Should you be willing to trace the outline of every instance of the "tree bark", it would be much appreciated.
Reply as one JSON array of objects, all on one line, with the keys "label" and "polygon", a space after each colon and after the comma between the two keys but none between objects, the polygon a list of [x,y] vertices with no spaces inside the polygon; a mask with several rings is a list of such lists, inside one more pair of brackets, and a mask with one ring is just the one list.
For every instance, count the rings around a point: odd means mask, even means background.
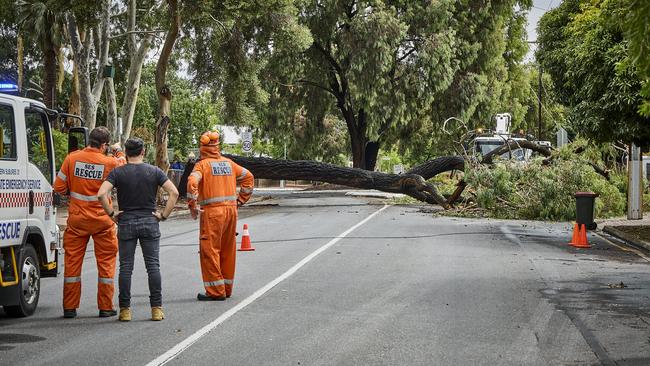
[{"label": "tree bark", "polygon": [[130,59],[129,72],[126,85],[126,89],[121,110],[121,115],[123,127],[122,135],[120,137],[120,142],[124,142],[130,137],[135,109],[137,103],[143,64],[152,42],[153,38],[153,34],[147,34],[138,47],[136,36],[136,13],[137,11],[136,0],[129,0],[128,10],[127,8],[128,25],[127,32],[131,32],[128,36],[128,48],[131,56]]},{"label": "tree bark", "polygon": [[[79,43],[76,47],[73,44],[74,60],[78,67],[77,69],[80,89],[79,90],[79,95],[80,113],[86,124],[86,126],[92,130],[95,126],[96,120],[97,103],[92,93],[89,57],[92,35],[92,29],[86,32],[86,35],[83,43]],[[76,24],[75,26],[75,33],[76,31]]]},{"label": "tree bark", "polygon": [[120,135],[119,136],[117,117],[117,105],[114,82],[113,78],[108,77],[105,81],[106,85],[106,105],[107,109],[106,122],[106,126],[109,130],[111,134],[111,138],[115,141],[119,141]]},{"label": "tree bark", "polygon": [[168,140],[168,130],[170,122],[169,113],[170,115],[171,101],[171,91],[163,87],[159,95],[159,114],[156,126],[155,138],[156,148],[156,153],[155,160],[158,167],[165,172],[167,172],[169,168],[169,160],[167,152]]},{"label": "tree bark", "polygon": [[[57,60],[57,70],[56,93],[61,95],[63,88],[63,84],[65,80],[65,74],[64,55],[63,48],[59,46],[56,50]],[[55,103],[57,102],[55,97]]]},{"label": "tree bark", "polygon": [[155,76],[156,88],[158,94],[159,106],[155,137],[156,147],[156,165],[166,173],[169,167],[169,161],[167,153],[168,138],[167,134],[170,121],[170,114],[172,93],[169,87],[166,83],[166,73],[172,51],[179,33],[180,25],[180,17],[177,6],[177,0],[167,0],[168,4],[170,17],[170,26],[159,58],[157,63]]},{"label": "tree bark", "polygon": [[310,180],[330,183],[365,189],[373,189],[393,193],[402,193],[428,203],[441,205],[446,208],[450,207],[446,201],[431,184],[427,183],[421,176],[414,174],[403,174],[399,175],[363,170],[364,169],[342,167],[330,164],[308,161],[279,160],[259,157],[248,157],[229,155],[224,155],[237,163],[249,169],[256,178],[298,180]]},{"label": "tree bark", "polygon": [[361,169],[367,169],[366,162],[366,146],[368,142],[366,127],[366,116],[362,108],[356,116],[354,112],[344,101],[338,104],[339,108],[345,119],[350,138],[353,163],[353,167]]},{"label": "tree bark", "polygon": [[416,166],[406,173],[420,175],[426,180],[430,179],[439,174],[444,172],[456,170],[463,171],[465,166],[465,159],[460,156],[446,156],[442,157],[439,157]]},{"label": "tree bark", "polygon": [[[102,76],[103,66],[107,64],[108,58],[110,10],[110,0],[102,0],[103,9],[101,22],[97,30],[98,34],[94,34],[93,29],[87,29],[82,39],[74,14],[67,14],[68,31],[75,64],[79,76],[80,94],[80,112],[81,116],[85,121],[88,128],[92,130],[96,124],[96,118],[99,98],[101,97],[104,84],[104,79]],[[97,73],[93,85],[91,78],[90,59],[93,43],[93,38],[96,38]]]},{"label": "tree bark", "polygon": [[141,79],[142,69],[146,55],[149,50],[153,37],[152,35],[148,35],[143,40],[136,53],[131,56],[128,79],[127,80],[127,88],[125,93],[121,111],[123,130],[121,137],[121,142],[126,141],[130,136],[132,128],[132,124],[138,97],[140,83]]},{"label": "tree bark", "polygon": [[48,47],[44,52],[43,58],[44,64],[43,63],[44,69],[44,81],[43,100],[46,107],[50,108],[54,108],[55,99],[57,76],[57,68],[58,64],[57,59],[57,55],[53,47]]},{"label": "tree bark", "polygon": [[366,169],[365,152],[365,146],[367,142],[367,139],[359,133],[355,131],[351,131],[350,135],[351,141],[351,146],[353,162],[353,167],[361,169]]},{"label": "tree bark", "polygon": [[375,170],[380,144],[376,141],[368,141],[366,144],[364,153],[365,167],[366,170],[371,170],[371,171]]},{"label": "tree bark", "polygon": [[24,75],[24,44],[22,34],[18,32],[17,39],[17,69],[18,67],[17,74],[17,84],[19,92],[22,92],[23,87]]},{"label": "tree bark", "polygon": [[80,85],[78,71],[78,66],[76,62],[73,63],[72,78],[72,89],[68,107],[68,113],[79,116],[81,115],[80,102],[80,95],[79,91],[80,89]]}]

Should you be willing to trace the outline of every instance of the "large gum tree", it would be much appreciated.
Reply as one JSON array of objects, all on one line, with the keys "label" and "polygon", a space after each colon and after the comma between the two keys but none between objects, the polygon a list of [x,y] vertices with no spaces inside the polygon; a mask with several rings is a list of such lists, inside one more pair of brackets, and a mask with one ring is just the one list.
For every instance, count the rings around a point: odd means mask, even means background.
[{"label": "large gum tree", "polygon": [[345,122],[349,136],[353,166],[362,169],[373,169],[379,147],[389,146],[395,142],[389,138],[393,129],[409,125],[419,125],[425,117],[436,96],[450,85],[459,62],[454,59],[455,34],[450,25],[453,1],[443,0],[421,2],[377,0],[363,1],[318,1],[302,2],[298,13],[299,23],[309,28],[313,39],[306,51],[290,53],[278,53],[266,64],[264,80],[273,100],[278,102],[271,105],[273,117],[279,121],[295,122],[295,113],[299,110],[313,131],[323,130],[324,118],[333,114]]}]

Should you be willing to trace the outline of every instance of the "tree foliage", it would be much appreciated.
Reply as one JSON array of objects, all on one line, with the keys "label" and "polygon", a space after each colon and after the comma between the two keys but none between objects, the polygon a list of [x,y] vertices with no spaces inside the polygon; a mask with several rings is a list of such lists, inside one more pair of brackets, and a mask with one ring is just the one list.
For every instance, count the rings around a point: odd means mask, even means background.
[{"label": "tree foliage", "polygon": [[468,167],[464,178],[468,184],[468,189],[482,213],[493,217],[506,218],[564,221],[575,219],[575,201],[570,199],[577,191],[586,190],[598,193],[595,210],[596,217],[609,217],[622,215],[626,206],[625,194],[614,184],[609,182],[581,160],[575,158],[575,153],[572,160],[558,159],[549,165],[544,165],[541,158],[525,166],[511,162],[499,162],[494,167],[482,166]]},{"label": "tree foliage", "polygon": [[265,85],[276,103],[272,105],[270,118],[280,124],[287,123],[295,112],[304,108],[304,114],[309,123],[309,132],[322,135],[324,118],[328,115],[336,115],[346,123],[355,167],[366,168],[365,149],[368,141],[377,141],[381,144],[394,128],[423,119],[435,94],[445,89],[451,82],[457,63],[454,59],[454,35],[448,24],[452,5],[450,1],[421,2],[365,1],[302,2],[299,14],[299,23],[309,28],[313,40],[305,51],[278,55],[270,60],[264,72],[268,74]]},{"label": "tree foliage", "polygon": [[650,53],[650,2],[643,0],[626,0],[627,6],[623,26],[626,37],[629,42],[630,56],[637,67],[639,77],[643,82],[642,94],[645,99],[642,103],[639,109],[640,113],[646,117],[650,117],[650,59],[648,56]]},{"label": "tree foliage", "polygon": [[557,8],[545,14],[540,22],[539,33],[540,46],[537,55],[543,67],[552,77],[555,91],[563,103],[570,107],[567,118],[574,132],[602,141],[633,141],[643,145],[650,142],[650,120],[638,114],[638,108],[642,101],[641,94],[642,82],[638,75],[636,67],[630,55],[629,44],[624,37],[624,28],[620,19],[625,19],[628,9],[625,1],[603,0],[592,1],[580,0],[566,0]]}]

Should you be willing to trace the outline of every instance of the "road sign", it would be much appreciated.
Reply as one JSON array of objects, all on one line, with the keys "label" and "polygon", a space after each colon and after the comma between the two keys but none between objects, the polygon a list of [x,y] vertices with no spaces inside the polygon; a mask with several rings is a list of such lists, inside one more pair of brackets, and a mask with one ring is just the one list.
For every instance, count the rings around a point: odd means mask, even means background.
[{"label": "road sign", "polygon": [[252,132],[248,131],[244,131],[246,132],[242,132],[242,150],[245,152],[251,152],[252,150]]},{"label": "road sign", "polygon": [[245,152],[249,152],[252,151],[252,142],[250,141],[244,141],[242,146],[242,150]]}]

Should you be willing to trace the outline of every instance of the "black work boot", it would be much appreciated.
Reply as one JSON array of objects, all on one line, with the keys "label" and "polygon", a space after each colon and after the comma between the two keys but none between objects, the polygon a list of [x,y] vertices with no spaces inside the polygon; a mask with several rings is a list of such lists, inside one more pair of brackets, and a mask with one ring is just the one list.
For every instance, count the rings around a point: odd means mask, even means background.
[{"label": "black work boot", "polygon": [[111,317],[117,315],[117,311],[115,310],[99,310],[99,317],[103,318],[106,317]]},{"label": "black work boot", "polygon": [[64,313],[63,317],[66,318],[75,318],[77,315],[76,309],[64,309]]},{"label": "black work boot", "polygon": [[199,293],[198,295],[197,293],[197,299],[200,301],[224,301],[226,298],[226,296],[217,297],[213,297],[203,293]]}]

